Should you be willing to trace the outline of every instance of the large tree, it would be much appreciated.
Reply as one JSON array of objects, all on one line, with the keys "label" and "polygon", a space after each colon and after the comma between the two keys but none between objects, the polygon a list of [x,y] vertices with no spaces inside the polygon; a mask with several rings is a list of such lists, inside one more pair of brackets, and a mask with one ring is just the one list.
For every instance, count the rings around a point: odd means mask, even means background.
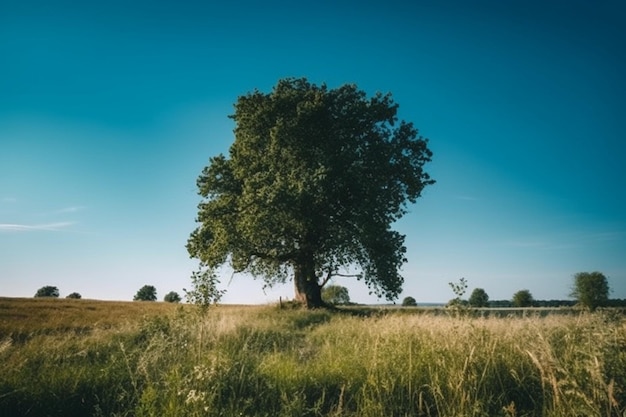
[{"label": "large tree", "polygon": [[391,225],[407,212],[407,202],[415,203],[425,186],[434,182],[423,169],[424,164],[430,161],[432,154],[414,126],[397,118],[397,106],[389,94],[377,94],[370,98],[353,84],[333,89],[309,83],[306,79],[283,79],[268,93],[254,91],[237,99],[233,116],[235,140],[227,157],[221,154],[211,158],[197,181],[199,193],[203,198],[198,207],[198,227],[192,232],[187,245],[188,252],[208,268],[215,268],[227,262],[238,272],[245,271],[264,279],[267,285],[281,283],[293,276],[296,298],[311,308],[322,306],[321,288],[329,279],[354,267],[359,267],[357,279],[363,279],[373,293],[393,301],[401,292],[403,279],[398,270],[405,261],[404,235],[391,229]]},{"label": "large tree", "polygon": [[609,291],[609,286],[607,278],[600,272],[579,272],[574,275],[574,282],[571,294],[570,295],[578,300],[579,304],[593,311],[598,307],[604,306],[608,303]]}]

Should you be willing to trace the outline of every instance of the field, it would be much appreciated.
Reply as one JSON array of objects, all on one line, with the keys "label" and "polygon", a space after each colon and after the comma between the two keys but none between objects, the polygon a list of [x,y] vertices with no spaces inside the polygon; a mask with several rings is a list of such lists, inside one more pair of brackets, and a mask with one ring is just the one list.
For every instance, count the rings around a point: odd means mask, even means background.
[{"label": "field", "polygon": [[615,311],[541,315],[537,314],[485,317],[456,316],[424,309],[356,309],[340,311],[310,311],[274,306],[218,306],[201,315],[194,307],[150,302],[112,302],[81,300],[0,298],[0,416],[336,416],[364,417],[387,416],[626,416],[626,318]]}]

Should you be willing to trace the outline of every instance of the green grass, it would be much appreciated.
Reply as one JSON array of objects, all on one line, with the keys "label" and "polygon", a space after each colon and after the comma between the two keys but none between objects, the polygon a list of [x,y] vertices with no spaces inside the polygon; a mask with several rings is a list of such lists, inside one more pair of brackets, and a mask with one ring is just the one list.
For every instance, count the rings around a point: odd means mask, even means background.
[{"label": "green grass", "polygon": [[622,315],[600,312],[595,314],[537,315],[502,317],[455,317],[421,309],[397,310],[306,311],[269,306],[249,307],[220,306],[199,317],[193,308],[160,303],[117,303],[80,300],[0,299],[0,416],[338,416],[623,416],[626,411],[626,321]]}]

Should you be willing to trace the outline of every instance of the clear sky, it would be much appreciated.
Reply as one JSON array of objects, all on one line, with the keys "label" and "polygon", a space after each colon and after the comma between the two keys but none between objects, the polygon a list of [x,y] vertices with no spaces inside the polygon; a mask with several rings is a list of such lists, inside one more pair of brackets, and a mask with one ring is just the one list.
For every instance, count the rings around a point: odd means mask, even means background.
[{"label": "clear sky", "polygon": [[[626,8],[621,1],[538,0],[416,1],[231,1],[54,1],[5,0],[0,3],[0,296],[31,297],[41,285],[57,285],[63,297],[76,290],[85,298],[129,300],[144,283],[157,287],[159,300],[171,289],[182,294],[197,263],[188,258],[185,245],[196,215],[196,178],[211,156],[227,152],[234,138],[230,118],[236,98],[254,89],[269,91],[281,77],[301,77],[333,87],[352,82],[369,93],[391,92],[400,106],[399,117],[415,124],[429,141],[435,157],[426,170],[437,180],[396,227],[407,236],[404,296],[413,296],[419,302],[445,302],[454,296],[447,283],[465,277],[471,288],[483,287],[492,299],[510,299],[515,291],[528,288],[536,299],[567,299],[574,272],[599,270],[608,276],[613,298],[626,298]],[[226,303],[261,303],[294,296],[291,284],[264,293],[257,280],[223,271]],[[362,284],[348,280],[336,282],[349,288],[353,302],[377,302]]]}]

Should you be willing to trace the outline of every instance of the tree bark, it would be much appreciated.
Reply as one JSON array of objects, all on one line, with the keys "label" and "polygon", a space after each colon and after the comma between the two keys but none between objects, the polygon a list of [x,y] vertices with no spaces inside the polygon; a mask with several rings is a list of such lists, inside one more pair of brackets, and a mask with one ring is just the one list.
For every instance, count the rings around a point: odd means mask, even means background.
[{"label": "tree bark", "polygon": [[308,309],[312,309],[324,307],[325,305],[321,297],[321,287],[318,283],[318,279],[315,273],[314,263],[312,254],[305,254],[299,259],[294,268],[294,274],[295,296],[296,301],[303,303]]}]

